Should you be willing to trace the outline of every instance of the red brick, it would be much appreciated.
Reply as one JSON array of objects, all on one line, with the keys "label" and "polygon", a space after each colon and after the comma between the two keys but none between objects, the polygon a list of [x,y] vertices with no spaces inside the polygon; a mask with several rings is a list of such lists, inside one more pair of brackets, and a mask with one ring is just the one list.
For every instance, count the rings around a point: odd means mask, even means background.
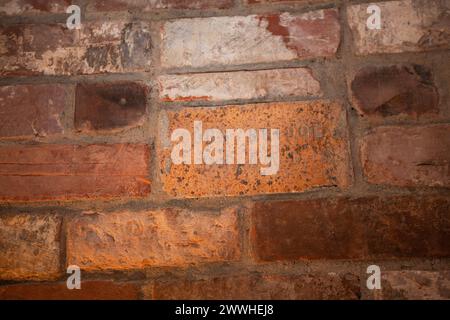
[{"label": "red brick", "polygon": [[[449,48],[450,44],[450,25],[448,22],[450,19],[450,2],[447,0],[442,1],[438,0],[431,0],[427,1],[417,0],[403,0],[401,1],[392,1],[351,5],[347,9],[348,22],[352,31],[354,43],[358,55],[363,55],[377,53],[391,53],[414,52],[445,48]],[[380,9],[381,15],[381,29],[377,30],[371,30],[367,28],[367,21],[370,16],[367,12],[368,6],[373,4],[377,5]]]},{"label": "red brick", "polygon": [[145,120],[147,100],[148,88],[141,83],[131,82],[115,82],[106,84],[102,83],[98,84],[90,83],[78,84],[76,91],[75,126],[77,130],[86,132],[100,130],[104,130],[119,129],[127,127],[133,127],[141,125]]},{"label": "red brick", "polygon": [[[163,190],[171,196],[183,198],[209,197],[302,192],[322,187],[348,187],[350,178],[347,135],[345,127],[345,112],[339,104],[327,101],[291,102],[259,104],[208,108],[190,107],[175,111],[169,110],[160,116],[160,137],[157,149]],[[190,163],[173,163],[172,155],[180,142],[171,140],[172,134],[176,129],[186,129],[191,135],[191,141],[194,146],[194,121],[202,121],[203,133],[209,129],[217,129],[224,135],[223,152],[216,146],[216,152],[223,155],[223,160],[210,164],[194,164],[194,152],[191,152]],[[245,148],[245,163],[238,163],[237,157],[227,163],[226,129],[256,130],[256,137],[261,127],[267,129],[267,136],[271,136],[275,129],[279,129],[279,150],[272,149],[273,155],[279,155],[279,166],[273,158],[270,165],[262,165],[261,155],[251,164],[249,158],[250,150],[256,150],[257,144],[265,140],[258,137],[258,142],[250,144],[247,138],[243,144],[241,139],[234,139],[234,155],[238,144]],[[207,154],[207,143],[203,141],[203,148]],[[272,168],[271,172],[263,172],[268,167]],[[231,145],[228,152],[233,155]],[[273,148],[268,142],[268,150]]]},{"label": "red brick", "polygon": [[78,200],[145,197],[150,191],[150,183],[148,179],[149,147],[145,145],[116,144],[114,145],[47,145],[25,146],[5,146],[0,148],[0,201],[31,201],[54,200]]},{"label": "red brick", "polygon": [[450,175],[449,171],[450,155],[450,125],[432,125],[428,126],[408,127],[382,127],[375,130],[362,139],[361,158],[364,173],[368,182],[374,184],[382,184],[400,186],[423,186],[446,187],[450,186]]},{"label": "red brick", "polygon": [[141,12],[150,12],[156,9],[227,9],[233,7],[234,0],[155,0],[135,0],[131,2],[128,0],[117,0],[113,1],[109,0],[94,0],[88,2],[88,10],[97,11],[113,11],[134,10],[138,10]]},{"label": "red brick", "polygon": [[169,266],[185,267],[202,263],[230,261],[240,259],[240,245],[236,209],[226,209],[219,212],[199,212],[177,209],[162,209],[157,210],[136,212],[118,212],[95,215],[85,215],[75,218],[69,224],[67,234],[67,259],[69,264],[79,266],[84,271],[107,270],[121,270]]},{"label": "red brick", "polygon": [[158,281],[143,288],[145,298],[165,300],[283,300],[295,300],[306,299],[310,300],[341,299],[358,299],[360,295],[359,278],[351,274],[342,275],[332,274],[317,274],[313,273],[305,275],[248,275],[221,277],[198,280],[190,280],[182,279],[168,282]]},{"label": "red brick", "polygon": [[450,237],[449,219],[450,205],[450,197],[402,196],[384,197],[344,198],[273,202],[261,202],[256,204],[253,210],[251,236],[255,258],[264,261],[309,259],[378,259],[406,257],[450,257],[450,248],[448,244]]},{"label": "red brick", "polygon": [[60,134],[64,132],[64,113],[70,102],[71,90],[70,86],[60,85],[44,85],[22,85],[4,86],[0,87],[0,104],[1,114],[0,137],[22,137],[37,136],[42,137],[55,134]]},{"label": "red brick", "polygon": [[381,281],[382,288],[370,296],[378,300],[450,300],[450,271],[418,271],[414,270],[410,271],[382,271],[382,283]]},{"label": "red brick", "polygon": [[109,281],[81,281],[81,290],[71,290],[67,289],[66,283],[47,283],[0,286],[0,300],[135,300],[139,299],[140,293],[140,288],[137,284],[131,283],[125,283]]},{"label": "red brick", "polygon": [[[340,43],[340,25],[338,19],[338,11],[334,9],[328,9],[300,14],[292,14],[288,13],[267,15],[258,15],[226,17],[219,17],[184,19],[166,22],[161,31],[162,40],[161,61],[163,67],[199,67],[223,65],[237,65],[241,64],[286,61],[318,57],[325,57],[334,56]],[[197,39],[202,39],[200,46]]]},{"label": "red brick", "polygon": [[431,72],[424,67],[417,65],[395,65],[397,66],[374,67],[369,67],[359,70],[355,76],[351,84],[351,91],[353,100],[353,104],[361,114],[371,116],[379,116],[384,117],[400,115],[419,116],[425,114],[435,114],[439,112],[439,94],[437,89],[433,82]]},{"label": "red brick", "polygon": [[77,1],[69,0],[50,0],[52,1],[44,0],[2,0],[0,4],[0,14],[11,16],[20,16],[26,14],[34,15],[38,14],[51,13],[66,13],[66,9],[72,4],[76,4]]},{"label": "red brick", "polygon": [[0,76],[42,75],[69,75],[131,72],[148,71],[150,66],[152,44],[150,36],[150,26],[146,23],[130,23],[129,22],[83,22],[81,30],[69,30],[65,24],[33,24],[15,25],[7,27],[0,27],[0,41],[3,45],[0,54]]},{"label": "red brick", "polygon": [[26,279],[39,280],[45,280],[54,279],[58,277],[60,273],[60,248],[59,233],[61,223],[60,218],[51,215],[23,214],[18,214],[14,215],[4,215],[0,216],[0,279],[5,280],[22,280]]},{"label": "red brick", "polygon": [[160,76],[158,80],[160,87],[160,99],[167,102],[180,101],[218,101],[240,99],[277,98],[285,98],[291,96],[303,96],[308,97],[317,96],[321,96],[321,91],[319,82],[314,77],[310,69],[304,68],[291,68],[285,69],[250,71],[211,73],[203,73],[183,75],[166,75]]}]

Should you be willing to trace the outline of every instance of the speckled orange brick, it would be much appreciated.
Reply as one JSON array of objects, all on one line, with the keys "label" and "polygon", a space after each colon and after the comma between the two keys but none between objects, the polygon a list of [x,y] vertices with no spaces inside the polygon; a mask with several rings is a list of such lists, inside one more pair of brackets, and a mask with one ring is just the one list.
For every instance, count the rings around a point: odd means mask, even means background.
[{"label": "speckled orange brick", "polygon": [[[157,147],[160,177],[165,192],[174,197],[187,198],[248,195],[303,192],[324,187],[348,187],[350,179],[349,151],[345,112],[342,106],[334,102],[322,101],[312,102],[290,102],[255,104],[220,107],[188,107],[181,110],[166,110],[161,113],[159,121],[159,141]],[[216,128],[225,133],[225,129],[270,129],[280,129],[280,167],[277,175],[263,176],[260,172],[261,165],[224,165],[197,165],[191,164],[173,165],[170,155],[175,143],[170,141],[172,131],[179,128],[189,129],[193,138],[193,121],[203,121],[203,129]],[[311,134],[311,128],[315,128],[316,134]]]}]

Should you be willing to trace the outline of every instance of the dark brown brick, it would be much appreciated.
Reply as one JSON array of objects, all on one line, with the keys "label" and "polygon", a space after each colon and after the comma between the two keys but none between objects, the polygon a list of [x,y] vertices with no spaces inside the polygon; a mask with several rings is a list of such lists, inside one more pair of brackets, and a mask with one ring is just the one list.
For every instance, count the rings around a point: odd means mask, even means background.
[{"label": "dark brown brick", "polygon": [[0,125],[0,137],[10,137],[37,136],[42,137],[55,134],[60,134],[64,132],[64,113],[70,102],[71,88],[66,85],[57,85],[43,84],[41,85],[22,85],[4,86],[0,87],[0,108],[1,112]]},{"label": "dark brown brick", "polygon": [[334,274],[313,274],[303,275],[248,275],[225,277],[220,277],[201,280],[188,280],[184,279],[176,281],[165,282],[159,281],[143,288],[144,296],[151,299],[172,300],[184,299],[187,300],[202,300],[206,299],[213,300],[289,300],[312,299],[322,300],[329,299],[358,299],[360,295],[359,280],[355,275],[349,274],[342,275]]},{"label": "dark brown brick", "polygon": [[308,259],[364,259],[410,257],[448,257],[450,253],[448,242],[450,238],[449,216],[450,208],[450,197],[400,196],[385,197],[346,198],[275,202],[262,202],[255,205],[252,216],[253,221],[251,235],[255,256],[262,261]]},{"label": "dark brown brick", "polygon": [[450,187],[450,124],[441,125],[435,125],[411,127],[390,126],[377,128],[363,138],[360,152],[364,173],[369,183],[411,187],[416,186],[441,187]]},{"label": "dark brown brick", "polygon": [[149,149],[147,145],[115,144],[113,145],[48,145],[26,146],[5,146],[0,149],[0,201],[34,201],[57,200],[78,200],[124,198],[137,198],[146,196],[150,191],[150,183],[148,179]]},{"label": "dark brown brick", "polygon": [[80,131],[90,131],[116,129],[141,125],[145,119],[148,88],[141,83],[127,82],[119,82],[117,83],[99,84],[87,83],[78,85],[76,91],[75,128]]},{"label": "dark brown brick", "polygon": [[421,66],[415,65],[410,65],[406,66],[370,67],[361,70],[356,74],[351,84],[351,88],[354,105],[362,115],[378,115],[383,117],[399,115],[402,114],[414,116],[418,116],[429,113],[438,113],[439,96],[438,91],[433,82],[430,71]]},{"label": "dark brown brick", "polygon": [[67,289],[66,283],[52,283],[30,284],[11,285],[0,287],[0,300],[134,300],[139,299],[140,289],[138,285],[133,283],[124,283],[109,281],[82,281],[80,290],[75,289],[71,290]]}]

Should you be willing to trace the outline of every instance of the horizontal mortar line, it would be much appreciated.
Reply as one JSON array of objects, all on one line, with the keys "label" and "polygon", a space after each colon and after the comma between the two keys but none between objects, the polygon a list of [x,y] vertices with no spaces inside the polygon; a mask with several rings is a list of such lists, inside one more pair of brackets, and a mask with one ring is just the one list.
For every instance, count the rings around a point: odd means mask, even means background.
[{"label": "horizontal mortar line", "polygon": [[[397,193],[377,193],[377,191],[364,194],[344,194],[327,192],[313,195],[294,194],[290,197],[272,197],[265,199],[231,199],[223,198],[212,203],[210,199],[174,199],[161,201],[157,199],[149,200],[144,197],[128,197],[126,203],[116,197],[83,200],[80,198],[69,200],[64,199],[38,200],[31,201],[27,200],[6,200],[0,201],[0,210],[19,210],[24,211],[32,209],[33,211],[42,212],[42,210],[58,210],[82,213],[85,210],[95,210],[105,212],[118,212],[126,210],[136,212],[172,208],[186,209],[189,205],[189,210],[198,211],[211,211],[215,212],[232,207],[243,207],[242,200],[253,203],[258,202],[299,201],[318,200],[327,198],[352,197],[358,198],[380,196],[406,196],[416,194],[411,192],[407,193],[404,189],[402,193],[395,191]],[[427,196],[450,196],[448,188],[439,193],[431,192],[420,195]],[[69,202],[71,204],[60,204],[59,201]],[[230,202],[226,204],[220,203],[227,200]]]},{"label": "horizontal mortar line", "polygon": [[361,138],[367,134],[376,131],[374,130],[380,128],[395,127],[399,127],[399,129],[417,128],[423,126],[433,126],[446,125],[450,124],[450,119],[444,119],[431,119],[423,120],[419,122],[413,120],[407,121],[401,121],[395,122],[395,120],[391,122],[376,123],[368,125],[362,128],[363,130],[362,135],[358,136],[354,136],[357,138]]},{"label": "horizontal mortar line", "polygon": [[86,12],[84,21],[97,21],[98,18],[107,16],[111,20],[124,19],[124,13],[130,22],[141,21],[159,22],[183,19],[209,18],[218,17],[228,17],[245,16],[263,14],[268,14],[288,12],[295,14],[299,14],[317,10],[335,8],[341,4],[338,2],[329,1],[312,5],[307,3],[287,4],[280,4],[276,3],[268,5],[267,4],[259,5],[250,5],[241,7],[226,9],[156,9],[151,12],[139,12],[138,9],[130,9],[131,13],[125,10],[114,12],[93,12],[95,11]]},{"label": "horizontal mortar line", "polygon": [[333,57],[312,57],[311,59],[299,60],[281,60],[272,62],[250,63],[245,64],[225,65],[211,66],[213,65],[198,67],[161,67],[157,76],[166,75],[180,75],[197,73],[197,74],[219,73],[245,71],[269,71],[277,69],[311,68],[315,66],[315,64],[322,66],[324,61],[329,64],[334,63],[340,63],[340,59],[335,56]]},{"label": "horizontal mortar line", "polygon": [[19,76],[4,77],[0,79],[0,85],[1,85],[28,84],[76,84],[80,82],[85,82],[85,81],[93,83],[101,82],[106,80],[111,81],[149,81],[154,75],[150,73],[137,72],[137,73],[129,72],[131,73],[119,73],[97,74],[75,75],[41,75]]},{"label": "horizontal mortar line", "polygon": [[332,100],[332,97],[314,96],[315,97],[296,96],[294,97],[288,97],[280,99],[273,98],[263,99],[265,98],[251,99],[239,99],[233,100],[211,101],[191,101],[183,102],[179,101],[169,102],[160,102],[162,110],[171,111],[168,107],[178,108],[191,107],[224,107],[234,105],[244,106],[248,104],[253,104],[257,105],[260,104],[273,103],[296,102],[301,102],[327,100]]},{"label": "horizontal mortar line", "polygon": [[[194,74],[209,75],[207,74],[237,73],[241,72],[264,71],[286,70],[293,69],[311,69],[312,65],[310,64],[306,65],[286,65],[286,62],[292,62],[290,61],[282,61],[278,62],[274,62],[275,65],[271,65],[272,63],[251,64],[239,65],[234,65],[225,69],[217,69],[218,71],[210,70],[202,68],[196,69],[190,69],[188,72],[184,72],[183,70],[178,68],[174,69],[161,69],[159,74],[157,74],[158,77],[165,76],[189,76]],[[175,70],[175,72],[171,73],[165,73],[166,70],[170,71]],[[281,65],[276,65],[277,63],[281,63]],[[194,71],[198,69],[198,73]],[[313,63],[318,63],[314,61]]]},{"label": "horizontal mortar line", "polygon": [[[358,48],[354,48],[350,55],[347,51],[347,58],[355,59],[351,62],[354,66],[355,63],[368,62],[379,63],[380,61],[389,64],[408,64],[412,63],[412,61],[401,59],[402,56],[411,58],[416,57],[424,58],[428,56],[433,55],[432,56],[444,53],[450,53],[450,48],[446,47],[441,48],[429,49],[421,51],[413,51],[391,52],[379,52],[369,53],[358,55],[356,49]],[[395,1],[397,0],[390,0]],[[399,60],[396,59],[399,58]]]}]

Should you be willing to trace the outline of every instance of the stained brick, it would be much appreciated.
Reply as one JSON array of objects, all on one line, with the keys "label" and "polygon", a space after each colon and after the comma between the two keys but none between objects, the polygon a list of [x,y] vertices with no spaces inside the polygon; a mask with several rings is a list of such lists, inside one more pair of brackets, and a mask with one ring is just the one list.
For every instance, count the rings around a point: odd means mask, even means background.
[{"label": "stained brick", "polygon": [[78,200],[143,197],[150,192],[150,183],[148,179],[149,147],[144,145],[117,144],[113,145],[49,145],[27,146],[5,146],[0,149],[0,201],[7,201]]},{"label": "stained brick", "polygon": [[178,209],[162,209],[149,211],[133,212],[119,212],[96,215],[81,216],[70,222],[67,234],[67,257],[69,264],[79,265],[83,270],[119,270],[134,269],[155,266],[173,266],[184,267],[201,263],[228,261],[239,259],[240,255],[239,233],[237,227],[237,217],[235,209],[225,209],[219,213],[202,211],[198,212]]},{"label": "stained brick", "polygon": [[50,283],[28,284],[20,284],[16,285],[0,286],[0,299],[3,300],[132,300],[139,299],[140,289],[138,285],[133,283],[123,283],[114,281],[81,281],[81,290],[68,290],[66,283]]},{"label": "stained brick", "polygon": [[70,86],[62,85],[45,85],[22,85],[4,86],[0,87],[0,104],[1,114],[0,137],[45,136],[62,133],[64,132],[64,113],[65,109],[70,103],[71,90]]},{"label": "stained brick", "polygon": [[[323,101],[313,102],[275,103],[206,108],[193,107],[180,110],[164,112],[161,116],[160,141],[158,152],[161,176],[164,191],[173,196],[189,198],[299,192],[321,187],[347,187],[349,183],[349,169],[347,135],[345,128],[345,116],[343,110],[339,104]],[[203,141],[203,155],[219,155],[212,163],[195,164],[194,126],[197,121],[202,121],[202,133],[209,129],[218,129],[224,137],[211,146],[210,138]],[[172,155],[178,156],[178,144],[184,143],[190,146],[188,139],[172,139],[172,133],[178,129],[185,129],[190,133],[192,142],[191,153],[179,153],[185,155],[189,162],[175,163]],[[227,131],[236,129],[249,130],[254,129],[256,139],[234,139],[230,136],[228,145],[226,139]],[[273,147],[267,138],[274,135],[275,130],[279,130],[279,148]],[[245,152],[245,161],[234,155],[239,147]],[[270,151],[272,156],[271,162],[265,160],[265,150]],[[254,162],[250,162],[249,154],[255,155]],[[250,152],[255,149],[260,143],[259,152]],[[263,133],[260,129],[267,129],[267,136]],[[232,161],[228,161],[227,149]],[[263,144],[267,140],[267,149]]]},{"label": "stained brick", "polygon": [[73,4],[75,4],[73,0],[54,0],[50,1],[40,0],[2,0],[0,4],[0,14],[11,16],[17,16],[25,14],[36,15],[36,14],[53,13],[66,13],[66,8]]},{"label": "stained brick", "polygon": [[149,12],[156,9],[227,9],[233,7],[234,0],[155,0],[135,0],[131,2],[128,0],[117,0],[113,1],[107,0],[95,0],[93,1],[89,1],[88,6],[88,10],[103,11],[113,11],[134,10],[138,10],[142,12]]},{"label": "stained brick", "polygon": [[403,0],[399,1],[378,2],[374,3],[380,8],[381,16],[381,29],[377,30],[371,30],[367,28],[367,21],[370,16],[367,12],[367,7],[373,3],[351,5],[348,7],[347,12],[349,25],[352,30],[354,41],[358,55],[363,55],[375,53],[388,53],[413,52],[444,48],[449,48],[450,42],[450,26],[448,22],[450,19],[449,11],[450,7],[450,1],[446,0],[442,1],[436,0],[427,1],[419,0]]},{"label": "stained brick", "polygon": [[446,300],[450,299],[450,272],[448,271],[435,272],[429,271],[417,271],[382,271],[382,289],[380,294],[375,295],[376,299],[393,300]]},{"label": "stained brick", "polygon": [[82,24],[81,30],[70,30],[63,24],[29,24],[0,27],[0,42],[2,46],[0,53],[0,75],[4,76],[39,75],[66,75],[112,73],[148,71],[151,64],[151,53],[152,45],[149,25],[145,23],[130,23],[129,22],[86,22]]},{"label": "stained brick", "polygon": [[106,84],[102,83],[98,84],[89,83],[79,84],[76,91],[75,128],[80,131],[91,131],[117,129],[142,125],[145,119],[147,100],[148,88],[141,83],[131,82],[115,82]]},{"label": "stained brick", "polygon": [[26,279],[37,280],[47,280],[57,278],[60,272],[60,245],[59,238],[60,220],[57,216],[47,215],[15,214],[17,215],[4,215],[0,216],[0,279],[5,280],[22,280]]},{"label": "stained brick", "polygon": [[368,182],[375,184],[383,184],[399,186],[425,186],[446,187],[450,186],[449,164],[450,160],[450,125],[432,125],[430,126],[406,127],[394,127],[396,126],[378,128],[363,138],[361,150],[361,159],[365,176]]},{"label": "stained brick", "polygon": [[359,280],[357,276],[350,274],[341,275],[335,274],[318,274],[312,273],[307,275],[288,275],[284,276],[276,275],[248,275],[219,277],[201,280],[188,280],[184,279],[176,281],[170,281],[166,282],[160,281],[147,286],[143,289],[145,297],[149,298],[167,300],[233,300],[237,299],[242,300],[289,300],[312,299],[316,300],[335,299],[358,299],[359,295]]},{"label": "stained brick", "polygon": [[[340,28],[337,9],[327,9],[307,13],[294,15],[289,13],[266,15],[254,15],[239,17],[220,17],[185,19],[176,20],[165,23],[161,32],[162,42],[161,62],[164,67],[198,67],[222,65],[230,65],[295,60],[316,57],[328,57],[334,55],[340,43]],[[202,39],[199,46],[198,39]]]},{"label": "stained brick", "polygon": [[450,239],[449,217],[450,207],[450,199],[445,197],[405,196],[391,196],[389,197],[375,197],[322,199],[298,201],[258,202],[253,209],[251,236],[255,257],[263,261],[310,259],[381,259],[407,257],[449,257],[450,249],[447,244]]},{"label": "stained brick", "polygon": [[313,4],[318,3],[322,3],[328,1],[326,0],[245,0],[243,1],[247,4],[257,4],[262,3],[260,4],[268,3],[272,3],[291,4],[304,4],[302,5],[313,3]]},{"label": "stained brick", "polygon": [[160,99],[164,101],[215,101],[239,99],[280,98],[292,96],[303,96],[308,97],[321,95],[320,84],[314,77],[309,69],[305,68],[297,68],[293,69],[287,69],[233,72],[213,73],[204,73],[184,75],[164,75],[159,77],[160,93]]},{"label": "stained brick", "polygon": [[375,67],[369,67],[359,70],[355,76],[351,84],[351,88],[353,103],[360,113],[364,115],[386,117],[391,116],[402,115],[419,116],[425,114],[435,114],[439,112],[439,94],[437,89],[433,82],[431,73],[428,69],[418,65],[399,65],[397,66]]}]

